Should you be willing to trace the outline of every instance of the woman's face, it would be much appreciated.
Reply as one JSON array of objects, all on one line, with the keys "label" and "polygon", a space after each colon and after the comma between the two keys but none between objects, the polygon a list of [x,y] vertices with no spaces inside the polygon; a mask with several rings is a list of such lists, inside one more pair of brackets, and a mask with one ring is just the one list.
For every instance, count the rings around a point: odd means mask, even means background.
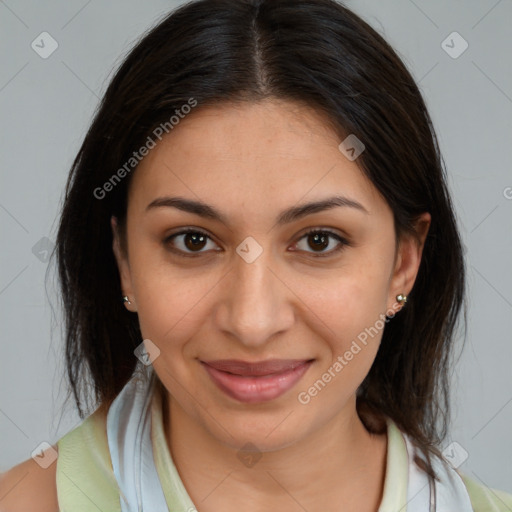
[{"label": "woman's face", "polygon": [[[332,420],[353,421],[355,414],[355,393],[373,363],[388,315],[400,314],[396,296],[411,291],[421,257],[421,246],[430,221],[427,213],[418,227],[420,242],[404,237],[397,251],[392,211],[360,169],[339,150],[340,140],[317,112],[296,104],[269,100],[260,103],[198,108],[183,119],[140,163],[130,183],[127,217],[127,257],[120,252],[116,235],[114,249],[120,270],[123,290],[133,304],[126,306],[137,314],[150,357],[155,346],[161,351],[152,364],[169,393],[171,406],[224,444],[240,448],[249,438],[262,452],[287,446],[333,424]],[[295,360],[287,372],[280,367],[261,369],[259,377],[247,366],[219,366],[216,371],[204,361],[239,360],[249,363],[273,360]],[[191,212],[171,205],[171,198],[208,205]],[[338,207],[301,209],[305,204],[325,201],[338,196]]]}]

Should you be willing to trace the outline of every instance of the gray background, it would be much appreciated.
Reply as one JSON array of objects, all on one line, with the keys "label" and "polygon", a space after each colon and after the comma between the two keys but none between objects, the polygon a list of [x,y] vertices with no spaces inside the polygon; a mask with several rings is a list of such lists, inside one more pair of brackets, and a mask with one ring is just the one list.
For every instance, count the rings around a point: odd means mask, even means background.
[{"label": "gray background", "polygon": [[[158,0],[144,1],[8,1],[0,1],[1,60],[0,77],[1,128],[0,223],[2,246],[0,272],[1,357],[0,366],[0,472],[26,459],[41,441],[53,443],[80,422],[71,402],[63,409],[65,389],[61,324],[55,285],[50,278],[45,292],[45,251],[55,240],[58,210],[67,174],[100,98],[112,73],[137,37],[179,2]],[[449,173],[451,187],[467,252],[469,291],[469,327],[466,347],[454,372],[454,424],[444,447],[455,440],[457,457],[469,455],[459,469],[484,484],[512,492],[512,274],[511,270],[512,252],[512,66],[512,0],[433,1],[407,0],[353,0],[345,4],[364,18],[394,46],[421,86],[435,125]],[[43,60],[30,45],[45,30],[59,43],[56,52]],[[455,30],[469,43],[468,49],[457,58],[450,57],[441,44]],[[454,52],[461,48],[460,41],[447,39]]]}]

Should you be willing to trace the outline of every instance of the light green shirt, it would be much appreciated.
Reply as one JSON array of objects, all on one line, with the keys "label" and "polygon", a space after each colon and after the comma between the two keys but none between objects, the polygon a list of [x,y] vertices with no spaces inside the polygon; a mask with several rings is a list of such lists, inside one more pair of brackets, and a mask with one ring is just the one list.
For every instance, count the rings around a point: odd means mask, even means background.
[{"label": "light green shirt", "polygon": [[[106,411],[98,409],[78,426],[58,440],[58,452],[56,482],[60,512],[121,512],[119,489],[114,475],[108,447],[106,428]],[[194,512],[196,509],[185,488],[172,459],[164,434],[161,397],[160,393],[155,393],[151,405],[151,435],[156,468],[161,481],[165,497],[169,510],[173,512]],[[383,496],[378,512],[389,512],[406,511],[405,505],[407,501],[408,457],[403,434],[391,420],[388,424],[387,461]],[[487,488],[465,475],[460,473],[468,491],[475,512],[512,512],[512,495],[498,490]]]}]

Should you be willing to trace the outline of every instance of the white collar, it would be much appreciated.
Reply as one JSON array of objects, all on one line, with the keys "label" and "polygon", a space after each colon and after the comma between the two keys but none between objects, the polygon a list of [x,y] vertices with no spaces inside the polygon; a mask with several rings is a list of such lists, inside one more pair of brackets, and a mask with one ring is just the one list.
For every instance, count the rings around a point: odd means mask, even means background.
[{"label": "white collar", "polygon": [[[151,404],[156,378],[152,365],[147,367],[139,363],[133,375],[110,406],[107,418],[107,438],[114,474],[119,485],[121,508],[122,512],[167,511],[168,507],[155,464],[151,436]],[[402,433],[407,448],[408,462],[407,502],[399,512],[473,512],[469,496],[461,477],[448,463],[443,463],[434,456],[432,463],[441,481],[431,485],[427,474],[419,468],[414,461],[415,448],[406,434]],[[378,512],[398,512],[385,510],[381,507]],[[184,509],[175,512],[188,512]]]}]

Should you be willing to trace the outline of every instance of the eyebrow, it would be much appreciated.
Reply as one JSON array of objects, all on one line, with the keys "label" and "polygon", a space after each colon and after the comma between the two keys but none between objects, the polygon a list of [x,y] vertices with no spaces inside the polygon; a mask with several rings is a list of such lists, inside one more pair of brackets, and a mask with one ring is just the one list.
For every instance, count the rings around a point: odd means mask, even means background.
[{"label": "eyebrow", "polygon": [[[276,225],[284,225],[300,219],[308,215],[339,207],[347,207],[355,209],[369,215],[368,210],[360,203],[352,199],[340,195],[336,195],[328,198],[298,205],[284,210],[278,215]],[[228,219],[214,207],[203,202],[179,197],[161,197],[154,200],[146,206],[146,212],[155,208],[166,207],[171,207],[206,218],[219,221],[229,226]]]}]

